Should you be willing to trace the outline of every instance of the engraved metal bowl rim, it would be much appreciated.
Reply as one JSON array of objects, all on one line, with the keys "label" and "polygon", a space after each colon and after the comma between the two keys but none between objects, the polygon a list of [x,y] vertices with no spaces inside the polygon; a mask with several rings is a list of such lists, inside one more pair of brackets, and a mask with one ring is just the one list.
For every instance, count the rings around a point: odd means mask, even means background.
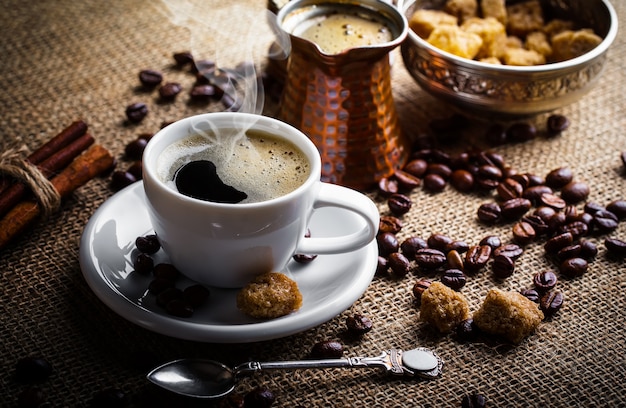
[{"label": "engraved metal bowl rim", "polygon": [[[408,36],[412,41],[435,55],[440,55],[457,65],[475,69],[487,69],[491,71],[517,75],[523,75],[555,71],[561,71],[566,68],[578,66],[592,60],[605,53],[616,38],[618,30],[618,19],[616,11],[609,0],[600,0],[604,5],[610,17],[610,22],[609,29],[607,33],[600,44],[590,51],[578,57],[564,61],[553,63],[531,66],[521,66],[499,65],[463,58],[435,47],[423,39],[412,30],[409,29]],[[406,16],[406,12],[417,0],[409,0],[407,1],[399,0],[398,7],[402,14]]]}]

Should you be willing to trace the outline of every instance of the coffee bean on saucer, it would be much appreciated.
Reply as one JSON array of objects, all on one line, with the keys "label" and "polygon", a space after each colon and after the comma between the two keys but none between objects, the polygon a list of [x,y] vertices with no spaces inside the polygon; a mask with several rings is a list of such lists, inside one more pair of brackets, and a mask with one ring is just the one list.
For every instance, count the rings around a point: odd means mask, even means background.
[{"label": "coffee bean on saucer", "polygon": [[317,343],[313,346],[310,354],[311,358],[317,359],[342,358],[344,349],[342,344],[336,341],[328,340],[326,341],[322,341]]},{"label": "coffee bean on saucer", "polygon": [[301,264],[306,264],[310,263],[317,258],[318,255],[300,254],[294,254],[293,257],[294,261]]},{"label": "coffee bean on saucer", "polygon": [[371,320],[367,317],[360,314],[355,314],[346,318],[346,325],[349,333],[356,335],[362,335],[372,330],[373,324]]},{"label": "coffee bean on saucer", "polygon": [[154,261],[149,255],[144,253],[140,253],[135,259],[133,263],[134,270],[138,273],[144,275],[151,273],[153,269],[154,265]]},{"label": "coffee bean on saucer", "polygon": [[181,298],[175,298],[165,304],[165,308],[168,314],[178,317],[187,318],[192,316],[194,312],[194,309],[192,304],[186,300]]},{"label": "coffee bean on saucer", "polygon": [[149,235],[137,237],[135,243],[136,246],[139,251],[146,254],[153,254],[157,252],[160,248],[160,243],[157,238],[156,234],[149,234]]},{"label": "coffee bean on saucer", "polygon": [[136,123],[140,122],[147,116],[148,112],[148,108],[146,104],[141,102],[137,102],[129,105],[126,107],[125,112],[127,119],[131,122]]},{"label": "coffee bean on saucer", "polygon": [[169,287],[158,294],[156,298],[157,305],[164,308],[168,305],[171,301],[183,298],[183,293],[180,289],[173,287]]},{"label": "coffee bean on saucer", "polygon": [[183,298],[191,304],[195,308],[199,307],[205,304],[210,295],[210,291],[205,287],[199,284],[195,284],[185,288],[183,291]]},{"label": "coffee bean on saucer", "polygon": [[139,72],[139,79],[142,85],[148,88],[152,88],[160,84],[163,79],[163,75],[158,71],[150,69],[146,69]]}]

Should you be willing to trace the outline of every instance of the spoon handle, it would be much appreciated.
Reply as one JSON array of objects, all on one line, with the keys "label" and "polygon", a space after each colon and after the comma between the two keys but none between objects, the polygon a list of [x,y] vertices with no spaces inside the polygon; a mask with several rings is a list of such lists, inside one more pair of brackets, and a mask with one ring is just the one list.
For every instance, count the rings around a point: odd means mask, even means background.
[{"label": "spoon handle", "polygon": [[403,351],[396,349],[392,349],[383,352],[377,357],[356,357],[333,359],[303,360],[264,362],[248,362],[240,365],[235,368],[236,375],[241,374],[248,374],[262,370],[291,369],[333,368],[380,368],[397,375],[403,375],[405,372],[403,368],[401,356]]}]

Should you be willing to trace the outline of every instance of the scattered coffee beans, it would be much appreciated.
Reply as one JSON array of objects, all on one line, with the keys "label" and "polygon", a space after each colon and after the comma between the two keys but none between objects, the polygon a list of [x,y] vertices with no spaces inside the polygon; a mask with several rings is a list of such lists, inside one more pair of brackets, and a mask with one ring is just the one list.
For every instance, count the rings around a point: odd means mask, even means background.
[{"label": "scattered coffee beans", "polygon": [[367,317],[360,314],[355,314],[346,318],[346,324],[348,332],[351,334],[360,336],[365,334],[372,330],[373,326],[371,319]]},{"label": "scattered coffee beans", "polygon": [[310,354],[311,358],[317,359],[340,358],[343,356],[343,346],[340,342],[330,340],[326,340],[314,344]]},{"label": "scattered coffee beans", "polygon": [[137,102],[127,106],[125,112],[127,119],[131,122],[136,123],[140,122],[147,116],[148,112],[148,108],[146,104],[141,102]]}]

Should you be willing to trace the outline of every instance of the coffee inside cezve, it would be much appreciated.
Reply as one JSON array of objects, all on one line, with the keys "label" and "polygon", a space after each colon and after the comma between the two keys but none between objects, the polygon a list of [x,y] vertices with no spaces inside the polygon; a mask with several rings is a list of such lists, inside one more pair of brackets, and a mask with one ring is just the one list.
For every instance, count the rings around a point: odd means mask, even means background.
[{"label": "coffee inside cezve", "polygon": [[246,193],[224,183],[217,174],[216,167],[213,162],[206,160],[199,160],[190,162],[184,165],[175,173],[174,178],[176,186],[179,192],[190,197],[202,200],[220,203],[229,203],[233,204],[238,203],[244,200],[248,197]]}]

